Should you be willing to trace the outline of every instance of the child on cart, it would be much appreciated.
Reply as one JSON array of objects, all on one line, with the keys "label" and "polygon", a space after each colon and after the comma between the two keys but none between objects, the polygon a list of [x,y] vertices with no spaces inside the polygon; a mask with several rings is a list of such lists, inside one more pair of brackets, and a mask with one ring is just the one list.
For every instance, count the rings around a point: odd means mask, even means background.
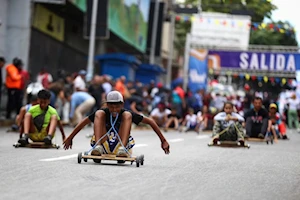
[{"label": "child on cart", "polygon": [[51,107],[49,104],[51,95],[49,91],[43,89],[39,91],[37,95],[38,99],[38,105],[35,105],[30,108],[25,115],[24,120],[24,125],[23,123],[24,129],[23,135],[18,142],[23,146],[28,145],[28,139],[30,139],[34,142],[43,142],[47,145],[52,145],[52,139],[54,136],[57,125],[58,125],[62,135],[62,139],[65,140],[65,136],[62,124],[60,122],[60,118],[55,108]]},{"label": "child on cart", "polygon": [[36,105],[38,104],[38,100],[37,95],[32,95],[30,98],[30,103],[25,105],[26,106],[21,107],[21,108],[18,115],[16,117],[16,124],[12,126],[17,126],[15,127],[19,130],[20,134],[20,138],[21,138],[24,131],[24,127],[23,126],[24,122],[24,118],[27,111],[28,112],[31,107]]},{"label": "child on cart", "polygon": [[169,152],[169,145],[167,141],[161,132],[158,126],[153,119],[140,115],[130,111],[123,108],[124,104],[123,97],[120,92],[116,91],[112,91],[108,93],[106,98],[107,108],[103,108],[98,110],[82,120],[75,128],[72,132],[64,142],[64,149],[72,148],[72,140],[76,135],[83,127],[91,122],[95,123],[94,124],[94,135],[91,140],[92,151],[91,155],[99,156],[103,154],[114,154],[120,157],[127,157],[131,154],[129,152],[134,145],[134,141],[130,134],[132,122],[137,125],[141,122],[147,124],[149,124],[159,137],[161,141],[161,147],[167,155]]},{"label": "child on cart", "polygon": [[230,102],[225,102],[223,112],[218,113],[214,118],[213,135],[213,143],[216,144],[220,141],[239,141],[242,147],[244,144],[244,135],[243,128],[241,123],[244,122],[244,118],[237,113],[233,112],[233,108],[234,108],[233,104]]}]

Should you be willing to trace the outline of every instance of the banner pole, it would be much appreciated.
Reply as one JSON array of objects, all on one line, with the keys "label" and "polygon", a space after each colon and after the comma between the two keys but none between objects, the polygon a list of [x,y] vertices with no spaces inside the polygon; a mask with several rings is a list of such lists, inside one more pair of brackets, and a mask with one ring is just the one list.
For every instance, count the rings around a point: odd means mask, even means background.
[{"label": "banner pole", "polygon": [[151,44],[150,55],[150,64],[155,64],[155,51],[156,47],[157,31],[158,25],[159,11],[159,7],[160,3],[159,0],[155,0],[154,11],[153,23],[152,28]]},{"label": "banner pole", "polygon": [[98,0],[93,0],[92,17],[90,31],[89,52],[88,57],[87,74],[87,78],[86,76],[87,81],[89,81],[91,80],[93,76],[94,64],[95,43],[96,26],[97,24]]},{"label": "banner pole", "polygon": [[191,34],[189,33],[187,33],[185,46],[184,63],[183,80],[183,88],[186,92],[187,91],[188,79],[189,76],[188,75],[189,60],[190,54],[190,46]]},{"label": "banner pole", "polygon": [[[173,57],[174,40],[175,30],[175,14],[172,10],[171,14],[170,29],[169,27],[170,32],[169,41],[169,52],[168,59],[167,72],[166,83],[167,87],[171,88],[172,71]],[[172,0],[172,8],[174,5],[174,0]]]}]

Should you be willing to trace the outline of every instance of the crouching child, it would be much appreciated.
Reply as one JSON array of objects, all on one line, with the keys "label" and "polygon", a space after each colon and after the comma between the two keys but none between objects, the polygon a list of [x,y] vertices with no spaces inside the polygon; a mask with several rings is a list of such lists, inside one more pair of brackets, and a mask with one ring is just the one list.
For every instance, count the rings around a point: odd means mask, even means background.
[{"label": "crouching child", "polygon": [[92,122],[94,125],[94,135],[91,140],[91,145],[93,149],[91,153],[93,155],[99,156],[103,154],[114,154],[120,157],[127,157],[131,154],[131,150],[134,145],[134,139],[130,136],[131,126],[133,122],[137,125],[141,122],[147,124],[149,124],[156,133],[159,138],[161,142],[161,147],[167,155],[169,152],[169,145],[167,141],[161,132],[158,126],[153,119],[146,117],[130,111],[123,108],[124,102],[122,95],[117,91],[112,91],[108,93],[106,98],[107,108],[103,108],[98,110],[82,120],[74,129],[72,132],[64,142],[64,149],[66,150],[72,147],[72,140],[83,127]]},{"label": "crouching child", "polygon": [[214,118],[213,135],[213,142],[215,145],[219,141],[236,141],[240,142],[241,145],[244,145],[244,135],[243,128],[241,123],[244,122],[244,118],[238,114],[234,112],[233,111],[233,104],[230,102],[225,102],[223,112],[218,113]]},{"label": "crouching child", "polygon": [[29,109],[25,115],[23,124],[23,128],[24,132],[18,142],[23,146],[29,143],[27,139],[31,139],[34,142],[43,142],[47,145],[51,145],[51,141],[54,136],[57,125],[58,125],[61,132],[63,141],[65,140],[65,136],[62,124],[60,122],[60,118],[55,108],[50,106],[50,99],[51,95],[49,91],[43,89],[39,91],[37,95],[38,99],[38,104],[33,106]]}]

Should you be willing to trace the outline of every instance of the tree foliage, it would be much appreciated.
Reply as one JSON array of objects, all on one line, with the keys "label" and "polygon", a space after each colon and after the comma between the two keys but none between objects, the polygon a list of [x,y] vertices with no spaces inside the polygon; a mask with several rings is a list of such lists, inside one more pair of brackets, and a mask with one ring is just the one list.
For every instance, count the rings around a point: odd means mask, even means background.
[{"label": "tree foliage", "polygon": [[[271,28],[273,29],[267,28],[260,29],[254,30],[252,28],[250,35],[250,44],[261,45],[271,45],[292,46],[298,46],[295,33],[293,30],[294,28],[288,23],[290,22],[284,22],[281,21],[277,22],[272,22],[266,25],[268,27],[271,23],[275,28]],[[282,32],[280,32],[278,27],[281,27]],[[284,28],[287,27],[289,28]]]}]

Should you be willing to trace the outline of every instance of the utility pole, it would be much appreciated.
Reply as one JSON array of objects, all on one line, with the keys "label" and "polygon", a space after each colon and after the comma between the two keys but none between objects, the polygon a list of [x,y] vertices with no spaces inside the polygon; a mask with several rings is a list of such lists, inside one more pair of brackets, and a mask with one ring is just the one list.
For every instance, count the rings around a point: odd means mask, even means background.
[{"label": "utility pole", "polygon": [[170,15],[170,24],[169,31],[170,29],[169,42],[168,44],[169,48],[168,63],[167,68],[167,72],[166,83],[167,87],[171,88],[171,80],[172,72],[173,54],[174,43],[175,27],[175,15],[174,10],[175,0],[172,0],[172,4],[171,7],[172,7]]},{"label": "utility pole", "polygon": [[151,44],[150,59],[150,64],[155,64],[155,53],[156,45],[157,31],[158,25],[159,9],[159,0],[155,0],[154,13],[153,23],[152,30]]},{"label": "utility pole", "polygon": [[176,14],[190,14],[201,13],[201,0],[199,0],[199,5],[197,8],[193,7],[192,8],[182,7],[175,5],[175,0],[172,0],[172,9],[170,17],[171,18],[170,23],[170,28],[169,47],[169,52],[167,70],[166,85],[170,87],[171,87],[171,78],[172,72],[173,54],[174,45],[175,27],[175,20]]},{"label": "utility pole", "polygon": [[190,51],[191,37],[192,37],[190,33],[188,33],[186,37],[185,49],[184,60],[183,78],[183,88],[186,92],[187,91],[188,81],[189,74],[188,73],[189,63]]},{"label": "utility pole", "polygon": [[89,81],[92,79],[94,66],[94,62],[95,46],[95,42],[96,26],[97,22],[96,17],[97,19],[98,5],[98,0],[93,0],[92,17],[90,30],[89,51],[88,58],[87,71],[87,75],[86,80]]}]

